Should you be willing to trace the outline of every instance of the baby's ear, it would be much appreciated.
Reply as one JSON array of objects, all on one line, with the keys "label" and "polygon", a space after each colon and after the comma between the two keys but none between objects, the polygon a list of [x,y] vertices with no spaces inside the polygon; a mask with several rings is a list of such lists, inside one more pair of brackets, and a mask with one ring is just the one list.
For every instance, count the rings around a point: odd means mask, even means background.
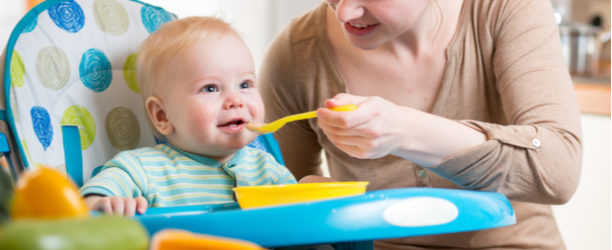
[{"label": "baby's ear", "polygon": [[146,99],[145,104],[146,110],[154,128],[160,133],[165,136],[167,136],[172,133],[174,128],[172,124],[169,120],[166,112],[165,112],[162,99],[156,96],[151,96]]}]

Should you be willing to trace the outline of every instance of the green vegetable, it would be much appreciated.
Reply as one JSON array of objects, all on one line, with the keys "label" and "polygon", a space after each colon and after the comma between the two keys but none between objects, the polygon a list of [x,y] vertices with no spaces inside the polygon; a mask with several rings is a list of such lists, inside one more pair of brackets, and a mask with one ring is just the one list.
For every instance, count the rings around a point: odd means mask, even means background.
[{"label": "green vegetable", "polygon": [[10,201],[12,196],[13,190],[13,185],[12,180],[6,170],[0,169],[0,225],[7,221],[9,217],[9,213]]},{"label": "green vegetable", "polygon": [[69,250],[76,249],[108,249],[112,250],[133,249],[147,249],[149,240],[147,232],[139,222],[129,218],[114,216],[99,216],[91,218],[70,218],[37,220],[31,219],[13,220],[3,226],[0,230],[0,249],[30,249],[35,250],[42,249],[46,250],[55,249]]}]

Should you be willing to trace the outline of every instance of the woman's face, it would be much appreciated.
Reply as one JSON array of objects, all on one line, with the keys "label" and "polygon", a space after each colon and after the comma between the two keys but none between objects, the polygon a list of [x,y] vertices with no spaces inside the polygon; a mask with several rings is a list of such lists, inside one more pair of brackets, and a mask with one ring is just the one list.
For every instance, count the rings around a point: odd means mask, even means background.
[{"label": "woman's face", "polygon": [[347,39],[356,47],[364,49],[374,49],[387,42],[398,39],[412,29],[429,5],[428,0],[326,0],[330,7],[335,11],[335,15],[341,26]]}]

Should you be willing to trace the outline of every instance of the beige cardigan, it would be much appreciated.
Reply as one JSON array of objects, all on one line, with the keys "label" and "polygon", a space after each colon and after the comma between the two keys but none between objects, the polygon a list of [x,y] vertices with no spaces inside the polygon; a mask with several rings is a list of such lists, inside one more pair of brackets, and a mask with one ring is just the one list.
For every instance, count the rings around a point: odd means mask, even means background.
[{"label": "beige cardigan", "polygon": [[[465,0],[456,33],[447,50],[447,61],[440,91],[431,113],[461,122],[484,132],[488,140],[484,144],[454,155],[439,165],[426,169],[407,160],[392,156],[369,160],[352,158],[334,146],[312,120],[288,124],[274,135],[280,144],[287,167],[299,178],[305,175],[320,173],[320,151],[325,150],[331,177],[342,181],[361,180],[370,181],[369,190],[403,187],[426,187],[459,188],[500,192],[511,199],[517,218],[517,225],[481,231],[376,241],[377,248],[409,249],[432,248],[492,248],[563,249],[564,245],[549,205],[567,202],[575,191],[580,175],[582,154],[579,113],[569,74],[563,60],[557,28],[549,0]],[[267,110],[267,120],[273,120],[285,115],[303,112],[322,107],[325,100],[346,91],[344,80],[335,61],[330,43],[326,36],[325,3],[295,20],[273,41],[260,72],[260,84]]]}]

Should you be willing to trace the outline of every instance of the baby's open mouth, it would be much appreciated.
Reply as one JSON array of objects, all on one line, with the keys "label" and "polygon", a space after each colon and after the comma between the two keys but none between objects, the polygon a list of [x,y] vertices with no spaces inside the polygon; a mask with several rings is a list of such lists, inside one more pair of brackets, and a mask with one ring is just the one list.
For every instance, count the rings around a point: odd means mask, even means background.
[{"label": "baby's open mouth", "polygon": [[246,123],[244,120],[240,119],[235,119],[223,124],[219,125],[219,127],[236,127],[242,125]]}]

